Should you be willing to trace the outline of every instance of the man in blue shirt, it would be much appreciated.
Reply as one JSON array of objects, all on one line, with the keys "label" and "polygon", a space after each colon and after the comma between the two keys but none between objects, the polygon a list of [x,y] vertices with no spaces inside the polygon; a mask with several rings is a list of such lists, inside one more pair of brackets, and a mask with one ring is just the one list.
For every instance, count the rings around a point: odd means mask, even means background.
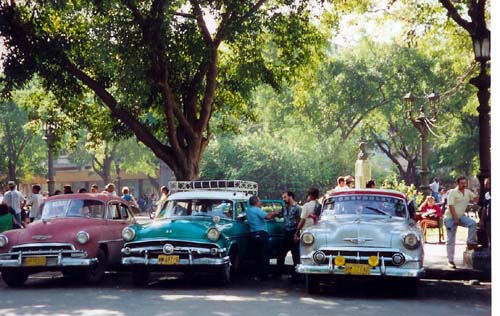
[{"label": "man in blue shirt", "polygon": [[265,213],[262,209],[260,199],[256,196],[250,196],[249,201],[250,206],[246,211],[247,221],[250,227],[251,238],[256,257],[257,264],[256,265],[258,277],[262,280],[268,279],[267,270],[266,272],[269,259],[267,257],[267,251],[268,237],[267,226],[265,220],[274,218],[280,215],[276,212]]}]

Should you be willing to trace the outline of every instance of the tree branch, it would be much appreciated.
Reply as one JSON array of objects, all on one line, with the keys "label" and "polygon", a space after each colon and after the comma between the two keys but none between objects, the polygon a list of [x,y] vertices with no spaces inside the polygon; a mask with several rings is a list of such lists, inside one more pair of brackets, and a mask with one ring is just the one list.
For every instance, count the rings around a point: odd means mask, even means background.
[{"label": "tree branch", "polygon": [[198,0],[190,0],[191,4],[193,8],[193,12],[196,19],[198,25],[201,31],[203,39],[204,39],[206,45],[209,47],[213,45],[213,40],[209,30],[203,17],[203,14]]},{"label": "tree branch", "polygon": [[440,2],[447,11],[449,16],[459,25],[469,32],[471,34],[475,33],[474,32],[473,25],[472,23],[467,21],[461,17],[454,5],[452,4],[450,0],[439,0]]}]

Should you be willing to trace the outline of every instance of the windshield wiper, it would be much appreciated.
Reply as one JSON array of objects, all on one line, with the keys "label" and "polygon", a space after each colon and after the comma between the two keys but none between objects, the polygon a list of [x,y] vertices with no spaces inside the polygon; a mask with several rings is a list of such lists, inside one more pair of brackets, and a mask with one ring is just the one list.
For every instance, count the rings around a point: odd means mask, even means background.
[{"label": "windshield wiper", "polygon": [[365,208],[376,212],[390,217],[391,219],[392,217],[392,215],[384,211],[377,208],[366,206],[365,207]]}]

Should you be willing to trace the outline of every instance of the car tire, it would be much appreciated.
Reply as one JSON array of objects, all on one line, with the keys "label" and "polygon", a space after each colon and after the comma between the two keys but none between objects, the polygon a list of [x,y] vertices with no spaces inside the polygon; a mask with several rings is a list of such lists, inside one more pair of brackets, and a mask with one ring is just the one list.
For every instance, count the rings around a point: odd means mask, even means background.
[{"label": "car tire", "polygon": [[148,285],[149,281],[149,275],[150,275],[149,271],[143,268],[137,268],[133,269],[131,274],[132,276],[132,280],[133,284],[137,287],[143,287]]},{"label": "car tire", "polygon": [[84,280],[88,283],[96,283],[100,282],[103,278],[105,274],[107,262],[107,258],[105,253],[102,249],[98,249],[98,252],[96,257],[98,260],[98,262],[89,267],[85,269],[84,268],[83,274]]},{"label": "car tire", "polygon": [[230,264],[226,264],[220,268],[220,272],[218,275],[218,279],[220,284],[223,285],[227,285],[231,283],[231,266]]},{"label": "car tire", "polygon": [[27,279],[29,274],[25,271],[20,269],[11,269],[5,268],[3,269],[2,270],[2,278],[6,284],[10,287],[19,287],[23,285]]},{"label": "car tire", "polygon": [[398,278],[400,279],[396,279],[393,285],[393,290],[395,294],[402,296],[409,297],[413,297],[417,296],[418,292],[419,280],[418,278]]},{"label": "car tire", "polygon": [[231,272],[233,275],[239,273],[241,270],[241,259],[238,253],[238,251],[239,250],[235,249],[233,250],[232,250],[229,256],[230,257],[231,267]]},{"label": "car tire", "polygon": [[316,275],[306,274],[305,278],[306,288],[307,292],[310,294],[315,294],[319,293],[319,279]]}]

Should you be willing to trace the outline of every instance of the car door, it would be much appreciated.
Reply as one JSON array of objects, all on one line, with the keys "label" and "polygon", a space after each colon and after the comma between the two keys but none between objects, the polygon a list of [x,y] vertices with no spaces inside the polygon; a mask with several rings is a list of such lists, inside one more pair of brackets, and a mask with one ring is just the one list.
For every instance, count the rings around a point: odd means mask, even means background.
[{"label": "car door", "polygon": [[[283,218],[274,218],[276,219],[267,220],[266,222],[268,230],[269,238],[268,251],[269,249],[269,257],[273,258],[277,257],[280,248],[284,237],[284,227]],[[262,200],[262,209],[266,212],[278,212],[283,215],[284,207],[284,202],[280,200]]]},{"label": "car door", "polygon": [[105,243],[108,248],[108,262],[112,264],[117,264],[120,262],[121,254],[121,250],[123,246],[123,240],[121,234],[122,229],[133,222],[133,216],[127,204],[121,201],[110,201],[108,204],[106,217],[108,230],[105,234],[105,240],[101,241],[101,243]]},{"label": "car door", "polygon": [[252,254],[250,252],[251,248],[250,237],[250,233],[249,226],[247,222],[245,214],[246,210],[246,201],[235,201],[234,205],[235,211],[234,209],[235,218],[233,232],[237,245],[240,256],[243,259],[252,257]]}]

